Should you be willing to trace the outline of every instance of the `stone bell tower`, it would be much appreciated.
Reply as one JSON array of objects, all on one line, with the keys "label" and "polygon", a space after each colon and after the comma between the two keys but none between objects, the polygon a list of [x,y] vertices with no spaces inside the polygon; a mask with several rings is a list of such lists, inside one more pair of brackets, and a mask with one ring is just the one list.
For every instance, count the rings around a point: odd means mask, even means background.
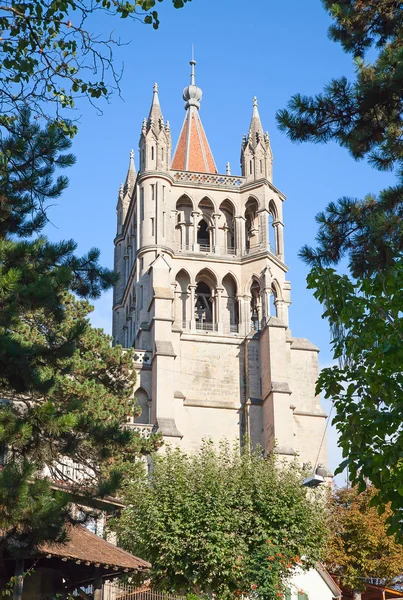
[{"label": "stone bell tower", "polygon": [[132,152],[125,184],[120,187],[117,206],[117,234],[115,240],[115,268],[121,275],[114,291],[113,334],[115,343],[134,348],[138,378],[136,396],[143,412],[136,425],[144,430],[159,429],[166,441],[190,449],[198,448],[203,438],[241,440],[247,434],[252,443],[286,456],[299,455],[301,462],[326,463],[326,448],[321,444],[325,426],[325,417],[314,391],[318,370],[318,349],[305,338],[294,338],[289,328],[290,284],[286,277],[287,267],[284,261],[283,208],[285,197],[272,183],[272,152],[268,132],[264,133],[255,97],[248,135],[243,138],[241,149],[241,175],[231,175],[227,164],[226,174],[219,174],[200,116],[202,93],[195,80],[195,63],[192,59],[190,83],[184,90],[185,118],[172,160],[170,127],[163,117],[156,84],[148,118],[143,121],[140,138],[139,170],[136,175]]}]

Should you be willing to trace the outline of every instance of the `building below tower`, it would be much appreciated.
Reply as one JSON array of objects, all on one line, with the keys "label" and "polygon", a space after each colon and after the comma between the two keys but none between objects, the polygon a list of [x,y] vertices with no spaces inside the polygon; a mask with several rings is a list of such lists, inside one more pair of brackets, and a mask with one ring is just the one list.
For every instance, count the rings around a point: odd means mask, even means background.
[{"label": "building below tower", "polygon": [[183,92],[186,114],[173,159],[169,122],[164,122],[156,84],[148,120],[144,119],[141,132],[139,170],[136,174],[132,151],[125,184],[120,187],[117,208],[117,234],[115,240],[115,270],[121,275],[114,289],[113,320],[113,342],[135,348],[135,367],[138,373],[136,397],[143,411],[137,422],[147,431],[153,427],[162,433],[165,440],[189,450],[199,447],[203,438],[240,440],[247,436],[253,444],[289,457],[297,454],[302,462],[327,464],[326,449],[323,442],[326,416],[315,393],[315,384],[318,374],[318,349],[305,338],[293,338],[288,324],[291,285],[286,279],[287,267],[284,261],[283,223],[283,195],[272,183],[272,152],[268,133],[263,130],[255,98],[248,135],[243,138],[241,149],[241,176],[230,175],[229,164],[225,175],[219,175],[199,114],[202,91],[196,86],[194,71],[195,61],[191,61],[191,83]]}]

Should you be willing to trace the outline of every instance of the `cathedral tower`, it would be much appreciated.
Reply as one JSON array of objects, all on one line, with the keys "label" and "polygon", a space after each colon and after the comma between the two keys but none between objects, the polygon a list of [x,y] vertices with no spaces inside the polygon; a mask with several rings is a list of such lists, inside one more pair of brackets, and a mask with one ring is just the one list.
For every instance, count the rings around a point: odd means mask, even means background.
[{"label": "cathedral tower", "polygon": [[318,349],[305,338],[293,338],[288,325],[290,285],[286,278],[287,267],[284,261],[283,221],[284,196],[272,183],[272,152],[268,132],[264,133],[255,97],[248,135],[243,138],[241,149],[242,176],[231,175],[229,165],[225,175],[219,175],[199,114],[202,92],[195,82],[195,63],[192,59],[190,84],[183,92],[186,114],[172,160],[169,122],[164,122],[156,84],[148,118],[143,121],[139,144],[140,154],[138,175],[131,154],[126,182],[119,190],[117,209],[117,234],[115,240],[115,267],[120,276],[114,290],[113,333],[115,343],[135,348],[135,366],[138,372],[136,396],[143,412],[137,423],[146,431],[155,428],[162,433],[165,440],[188,449],[198,448],[203,438],[234,440],[248,435],[253,445],[259,444],[284,456],[299,455],[302,462],[326,462],[326,449],[321,446],[326,419],[314,390],[318,371]]}]

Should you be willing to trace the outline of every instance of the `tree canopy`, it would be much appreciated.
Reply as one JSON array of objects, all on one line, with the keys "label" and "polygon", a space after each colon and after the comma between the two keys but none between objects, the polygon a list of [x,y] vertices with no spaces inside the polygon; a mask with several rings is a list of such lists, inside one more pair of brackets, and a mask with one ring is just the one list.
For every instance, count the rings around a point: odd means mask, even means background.
[{"label": "tree canopy", "polygon": [[[3,465],[0,471],[0,528],[1,532],[0,551],[31,551],[39,541],[50,539],[64,539],[65,524],[74,520],[70,505],[76,495],[82,505],[90,507],[96,505],[95,499],[114,494],[121,485],[123,477],[133,477],[139,468],[140,457],[159,446],[158,436],[145,440],[135,430],[125,427],[128,415],[137,416],[139,412],[133,393],[135,374],[132,364],[133,355],[119,346],[111,347],[111,338],[98,329],[92,328],[86,318],[91,309],[88,303],[66,295],[64,301],[65,317],[61,323],[39,310],[21,317],[15,335],[51,349],[53,340],[69,338],[73,327],[80,323],[80,335],[75,339],[73,355],[42,365],[53,384],[43,395],[34,390],[18,394],[9,388],[0,407],[0,446],[3,450]],[[51,490],[55,481],[61,491]]]},{"label": "tree canopy", "polygon": [[[392,511],[388,518],[390,533],[395,532],[401,537],[400,524],[403,511],[402,464],[403,443],[401,408],[403,393],[401,368],[402,356],[403,322],[402,318],[403,294],[403,147],[401,133],[403,118],[403,98],[401,92],[403,81],[403,4],[394,0],[380,0],[373,2],[358,0],[323,0],[324,6],[334,20],[328,35],[354,57],[356,78],[351,82],[344,77],[332,80],[325,87],[323,92],[311,97],[296,95],[291,98],[288,108],[278,112],[277,116],[280,127],[294,141],[324,143],[334,141],[347,149],[355,160],[366,159],[376,169],[394,171],[398,182],[377,194],[369,194],[360,199],[345,197],[331,202],[317,217],[319,229],[316,248],[304,247],[300,254],[312,268],[307,283],[324,307],[323,317],[328,319],[331,328],[334,358],[339,360],[339,365],[323,370],[318,381],[318,391],[333,399],[336,410],[335,423],[339,432],[344,459],[342,467],[349,465],[352,482],[364,490],[368,478],[378,489],[371,502],[379,504],[380,510],[390,502]],[[343,258],[347,258],[349,274],[340,274],[335,269]]]},{"label": "tree canopy", "polygon": [[362,493],[358,493],[357,487],[336,489],[332,496],[329,523],[329,536],[325,551],[325,564],[331,573],[339,576],[344,586],[356,592],[364,592],[367,582],[382,581],[385,586],[395,585],[403,570],[403,547],[392,538],[386,534],[387,525],[385,519],[392,513],[389,505],[384,514],[380,516],[371,504],[371,500],[377,492],[372,485]]},{"label": "tree canopy", "polygon": [[[29,111],[23,111],[6,138],[0,141],[0,195],[1,199],[0,244],[0,383],[2,399],[0,405],[0,444],[2,463],[0,473],[0,555],[4,550],[29,551],[41,540],[63,538],[65,521],[71,520],[70,503],[78,484],[82,501],[90,506],[94,498],[115,492],[125,473],[133,475],[137,459],[158,444],[153,438],[147,442],[125,427],[127,416],[136,412],[133,394],[135,378],[130,351],[124,352],[121,347],[111,347],[111,338],[90,326],[87,316],[91,310],[87,302],[76,298],[96,297],[116,279],[113,273],[98,264],[99,250],[91,250],[85,257],[77,257],[73,240],[52,244],[41,234],[46,221],[47,204],[60,196],[67,184],[65,176],[55,177],[55,169],[70,166],[75,161],[69,153],[70,141],[62,130],[49,124],[44,129],[31,122]],[[52,491],[52,480],[68,488],[68,493]],[[79,481],[69,479],[68,471],[74,462]]]},{"label": "tree canopy", "polygon": [[[159,24],[156,0],[96,0],[92,2],[85,0],[26,0],[22,2],[5,2],[0,7],[0,125],[8,128],[23,107],[29,106],[35,116],[43,116],[60,124],[72,136],[77,127],[63,118],[63,109],[73,107],[76,98],[87,97],[91,102],[101,97],[108,97],[114,90],[119,92],[120,71],[113,61],[113,47],[122,43],[113,34],[105,35],[99,31],[99,16],[110,17],[112,21],[111,29],[115,28],[115,21],[119,18],[150,24],[157,29]],[[179,9],[192,0],[171,0],[174,7]]]},{"label": "tree canopy", "polygon": [[286,576],[295,565],[312,566],[318,558],[325,538],[324,511],[321,495],[317,496],[301,485],[303,474],[296,464],[279,465],[273,455],[264,459],[260,453],[239,453],[239,448],[230,449],[225,443],[216,451],[212,443],[206,441],[199,451],[189,455],[179,450],[166,449],[166,453],[153,456],[150,477],[145,472],[142,479],[127,484],[124,495],[127,507],[114,525],[118,534],[119,543],[128,550],[145,558],[152,563],[151,584],[162,589],[195,594],[200,597],[215,594],[222,599],[243,595],[273,600],[283,596]]}]

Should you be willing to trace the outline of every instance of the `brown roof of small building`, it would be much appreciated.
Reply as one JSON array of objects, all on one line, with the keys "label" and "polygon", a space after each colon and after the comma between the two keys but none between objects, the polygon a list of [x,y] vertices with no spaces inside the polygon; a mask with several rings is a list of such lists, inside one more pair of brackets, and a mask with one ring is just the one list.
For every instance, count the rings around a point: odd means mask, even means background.
[{"label": "brown roof of small building", "polygon": [[39,546],[40,553],[54,557],[62,558],[78,561],[88,562],[94,564],[107,565],[121,569],[136,570],[145,570],[151,567],[150,563],[135,556],[97,536],[82,526],[73,526],[68,532],[68,541],[63,544],[45,543]]}]

